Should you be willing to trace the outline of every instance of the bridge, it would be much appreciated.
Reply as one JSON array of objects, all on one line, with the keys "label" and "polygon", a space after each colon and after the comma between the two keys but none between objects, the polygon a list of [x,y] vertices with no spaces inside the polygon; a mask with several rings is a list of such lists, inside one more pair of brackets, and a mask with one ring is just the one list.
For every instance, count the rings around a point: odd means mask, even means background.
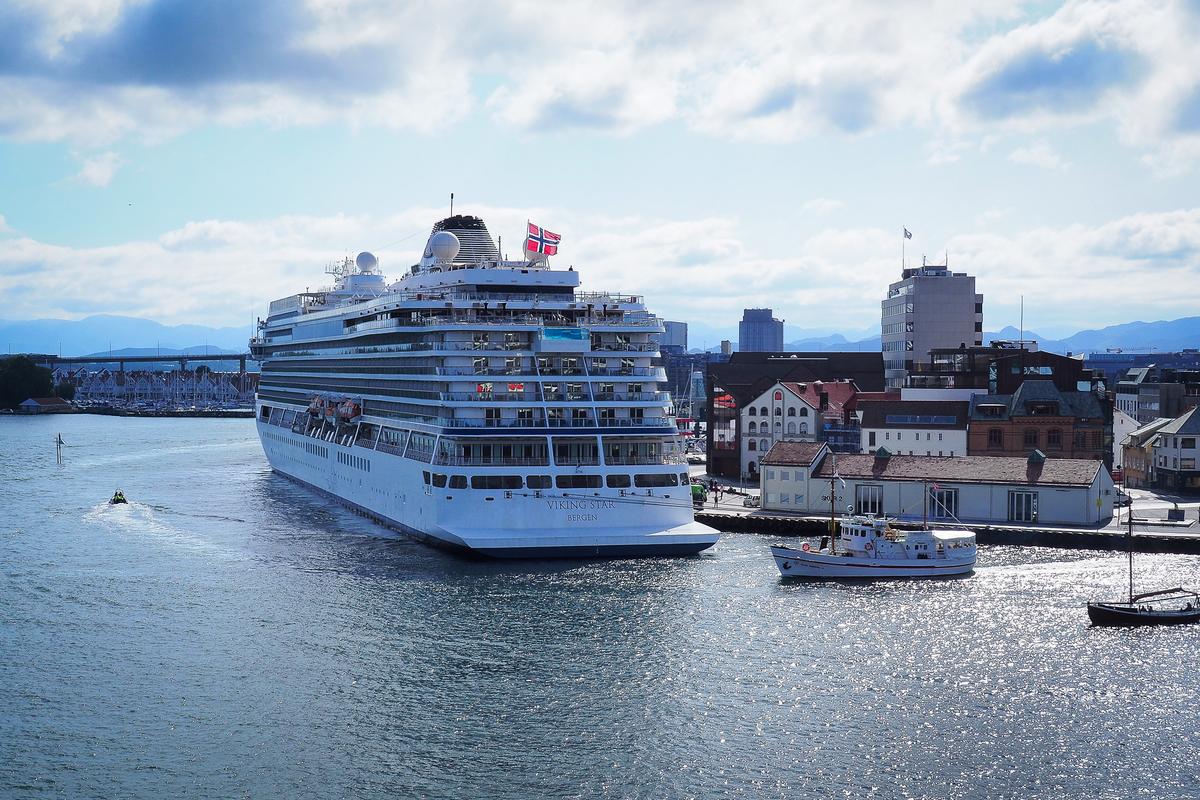
[{"label": "bridge", "polygon": [[29,354],[36,364],[53,370],[62,366],[102,364],[118,364],[120,373],[126,372],[126,364],[154,364],[171,363],[178,364],[181,371],[187,369],[188,362],[227,362],[238,361],[240,374],[246,374],[246,362],[254,360],[251,354],[247,353],[214,354],[210,355],[195,354],[145,355],[102,355],[67,357],[48,354]]}]

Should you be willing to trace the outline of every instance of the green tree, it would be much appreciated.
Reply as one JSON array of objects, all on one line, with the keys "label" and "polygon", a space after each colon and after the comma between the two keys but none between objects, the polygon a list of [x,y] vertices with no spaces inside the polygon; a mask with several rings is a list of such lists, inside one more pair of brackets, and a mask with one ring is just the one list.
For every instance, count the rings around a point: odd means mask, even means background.
[{"label": "green tree", "polygon": [[70,401],[74,400],[76,389],[73,383],[65,382],[61,382],[55,388],[55,396],[59,397],[65,400]]},{"label": "green tree", "polygon": [[53,389],[52,373],[49,369],[38,366],[29,356],[19,355],[0,359],[0,407],[14,409],[23,401],[31,397],[44,397],[51,396]]}]

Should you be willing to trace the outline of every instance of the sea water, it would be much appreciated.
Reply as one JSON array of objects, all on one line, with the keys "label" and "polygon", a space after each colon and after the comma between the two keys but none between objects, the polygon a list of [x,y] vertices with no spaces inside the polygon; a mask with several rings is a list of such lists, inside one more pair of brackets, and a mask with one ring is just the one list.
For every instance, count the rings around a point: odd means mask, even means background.
[{"label": "sea water", "polygon": [[[559,798],[1033,797],[1176,798],[1200,796],[1200,627],[1137,630],[1089,629],[1084,603],[1125,592],[1125,559],[1118,553],[982,547],[976,573],[962,580],[850,584],[782,582],[767,548],[776,537],[732,533],[699,557],[664,560],[489,562],[443,553],[387,530],[270,471],[249,420],[111,418],[79,415],[0,420],[0,798],[215,798]],[[1200,558],[1147,554],[1138,558],[1138,582],[1157,587],[1200,583]],[[125,507],[106,504],[117,487],[131,500]],[[53,437],[60,431],[67,443],[57,464]]]}]

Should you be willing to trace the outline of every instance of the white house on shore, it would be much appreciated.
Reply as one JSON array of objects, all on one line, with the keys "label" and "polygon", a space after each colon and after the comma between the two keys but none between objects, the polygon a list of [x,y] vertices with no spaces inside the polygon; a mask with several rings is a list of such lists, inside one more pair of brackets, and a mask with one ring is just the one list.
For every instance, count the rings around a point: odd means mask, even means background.
[{"label": "white house on shore", "polygon": [[1102,462],[1088,459],[1048,459],[1036,449],[1027,457],[893,455],[882,447],[873,454],[834,454],[821,442],[778,442],[761,461],[760,482],[763,509],[813,515],[841,514],[848,510],[919,521],[927,514],[931,520],[981,523],[1094,527],[1109,523],[1113,515],[1114,485]]}]

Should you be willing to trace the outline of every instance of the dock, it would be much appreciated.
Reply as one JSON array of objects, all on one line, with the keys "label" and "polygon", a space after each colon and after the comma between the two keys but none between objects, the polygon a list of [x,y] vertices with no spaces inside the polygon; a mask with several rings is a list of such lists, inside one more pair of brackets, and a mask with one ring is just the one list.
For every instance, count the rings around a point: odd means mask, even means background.
[{"label": "dock", "polygon": [[[1097,529],[1057,527],[1011,526],[983,523],[931,523],[931,527],[966,528],[975,532],[978,544],[1118,551],[1125,551],[1128,546],[1128,537],[1123,529],[1112,527]],[[800,537],[825,535],[828,531],[829,517],[769,514],[758,511],[748,513],[696,510],[695,519],[724,533],[750,533]],[[1135,531],[1132,538],[1134,550],[1138,552],[1159,553],[1200,554],[1200,531],[1192,521],[1184,523],[1135,518],[1135,525],[1152,526],[1163,530],[1155,533]],[[898,528],[916,527],[915,523],[902,521],[894,524]]]}]

